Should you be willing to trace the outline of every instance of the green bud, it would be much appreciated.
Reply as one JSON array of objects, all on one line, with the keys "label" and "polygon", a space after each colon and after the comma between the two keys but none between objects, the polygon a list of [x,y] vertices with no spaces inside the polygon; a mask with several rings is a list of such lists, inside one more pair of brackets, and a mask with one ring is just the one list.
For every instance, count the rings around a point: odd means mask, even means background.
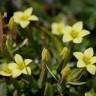
[{"label": "green bud", "polygon": [[67,77],[71,70],[69,66],[67,64],[62,70],[61,72],[62,78],[63,79]]},{"label": "green bud", "polygon": [[67,47],[64,47],[60,54],[60,57],[61,55],[62,59],[65,59],[68,55],[70,51],[69,50]]},{"label": "green bud", "polygon": [[14,29],[14,21],[13,17],[11,17],[8,24],[9,30],[12,32]]},{"label": "green bud", "polygon": [[42,52],[42,61],[48,61],[50,57],[50,53],[49,53],[48,49],[44,48]]}]

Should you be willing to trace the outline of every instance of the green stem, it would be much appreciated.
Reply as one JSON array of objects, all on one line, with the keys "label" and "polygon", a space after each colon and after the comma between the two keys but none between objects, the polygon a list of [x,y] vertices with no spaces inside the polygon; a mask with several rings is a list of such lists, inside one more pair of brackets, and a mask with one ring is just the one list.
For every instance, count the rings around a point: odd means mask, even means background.
[{"label": "green stem", "polygon": [[80,85],[83,85],[87,83],[85,82],[69,82],[66,84],[74,85],[78,85],[76,86]]},{"label": "green stem", "polygon": [[27,37],[20,45],[13,50],[13,53],[17,51],[25,45],[26,45],[26,44],[28,41]]},{"label": "green stem", "polygon": [[46,66],[46,67],[48,71],[51,75],[57,82],[57,90],[59,91],[60,95],[61,96],[63,96],[62,91],[61,85],[60,85],[59,81],[51,71],[47,65]]},{"label": "green stem", "polygon": [[45,79],[46,73],[45,64],[42,64],[41,67],[41,71],[38,83],[40,88],[42,87],[42,84]]},{"label": "green stem", "polygon": [[69,56],[70,57],[69,60],[71,60],[73,54],[74,44],[73,42],[69,42],[69,45],[68,46],[70,51]]},{"label": "green stem", "polygon": [[55,76],[51,71],[47,65],[46,66],[46,67],[49,72],[54,79],[58,82],[58,80]]}]

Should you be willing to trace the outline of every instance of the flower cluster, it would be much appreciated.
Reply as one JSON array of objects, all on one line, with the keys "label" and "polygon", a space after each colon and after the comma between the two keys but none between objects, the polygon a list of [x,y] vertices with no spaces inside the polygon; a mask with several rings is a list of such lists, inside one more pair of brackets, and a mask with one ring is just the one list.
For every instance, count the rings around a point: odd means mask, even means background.
[{"label": "flower cluster", "polygon": [[21,75],[22,74],[26,74],[30,75],[31,74],[31,70],[29,66],[28,65],[33,61],[31,59],[27,59],[23,60],[22,56],[18,54],[16,54],[14,58],[15,60],[16,61],[8,64],[3,64],[0,71],[0,75],[5,76],[13,76],[11,77],[15,78]]},{"label": "flower cluster", "polygon": [[63,23],[53,23],[52,26],[52,33],[56,35],[60,35],[63,34],[63,42],[68,42],[72,41],[74,43],[81,43],[83,39],[83,37],[91,33],[87,30],[83,29],[83,22],[79,21],[81,22],[78,22],[71,26],[67,25],[65,27]]},{"label": "flower cluster", "polygon": [[[81,85],[86,83],[88,82],[83,82],[81,80],[82,74],[87,76],[91,74],[91,75],[95,75],[96,73],[96,56],[94,56],[94,51],[92,47],[90,47],[82,51],[81,52],[76,49],[74,48],[75,44],[81,44],[85,36],[89,35],[90,33],[89,31],[83,28],[83,22],[81,21],[74,23],[76,24],[70,25],[66,25],[61,21],[59,22],[55,22],[51,25],[52,33],[52,34],[46,32],[47,35],[51,37],[54,42],[50,42],[51,44],[43,44],[50,47],[52,44],[52,48],[49,49],[53,52],[52,55],[53,56],[51,59],[51,55],[48,49],[46,48],[44,48],[41,54],[41,64],[39,65],[40,67],[34,64],[32,68],[41,68],[41,69],[35,73],[36,75],[36,79],[34,75],[32,79],[35,79],[34,82],[38,77],[38,83],[37,82],[35,83],[31,85],[35,85],[37,83],[37,87],[38,86],[40,87],[35,90],[37,90],[43,87],[44,86],[45,90],[44,96],[46,95],[47,96],[45,93],[49,92],[50,90],[48,89],[52,89],[56,87],[53,86],[56,85],[57,87],[56,92],[58,91],[62,92],[60,93],[62,96],[63,92],[62,89],[64,89],[65,91],[66,85],[72,84],[73,85]],[[5,64],[5,63],[0,66],[0,75],[2,76],[6,76],[14,78],[18,78],[17,77],[22,75],[23,74],[27,75],[31,75],[31,69],[29,65],[32,61],[31,59],[23,59],[23,57],[21,55],[17,54],[14,57],[14,61],[7,64]],[[22,28],[26,28],[32,20],[33,21],[37,21],[39,20],[37,16],[33,15],[32,14],[33,8],[31,7],[22,12],[23,11],[20,11],[14,12],[13,16],[10,19],[8,24],[9,32],[8,37],[10,34],[10,38],[13,39],[11,32],[13,32],[15,28],[14,27],[15,23],[20,25]],[[16,47],[15,51],[10,52],[11,47],[8,44],[12,40],[7,41],[6,39],[6,43],[7,49],[11,56],[25,44],[25,41],[18,47],[14,44]],[[94,91],[95,90],[91,90],[93,91],[85,92],[85,96],[95,96],[96,94]],[[51,76],[57,81],[52,83],[56,83],[57,82],[58,84],[53,84],[49,82],[52,80],[48,80],[52,77]],[[40,61],[39,59],[35,58],[37,60],[36,63]],[[41,46],[43,43],[40,42],[39,46]],[[65,86],[65,88],[62,87],[64,82]],[[77,60],[76,63],[74,62],[75,58]],[[52,43],[54,43],[55,47],[53,47]],[[53,34],[56,35],[57,36],[51,36]],[[35,40],[33,37],[32,42]],[[29,39],[29,42],[31,42],[31,39]],[[59,35],[61,37],[58,39]],[[50,62],[51,64],[52,62],[52,68],[51,66]],[[56,48],[56,51],[53,49]],[[71,89],[70,85],[68,88],[70,87],[70,89]],[[55,66],[53,65],[58,64]],[[47,81],[48,85],[46,84]],[[43,34],[44,36],[45,34],[45,33]],[[78,81],[80,81],[82,82],[78,82]],[[43,81],[44,83],[44,85],[43,85]],[[40,36],[42,35],[41,33]],[[13,49],[13,44],[12,47]],[[71,49],[73,48],[74,50]],[[61,42],[60,40],[61,38]],[[72,62],[72,66],[71,64]]]},{"label": "flower cluster", "polygon": [[[83,29],[83,22],[79,21],[81,22],[78,22],[72,25],[73,26],[66,25],[66,26],[62,23],[56,23],[56,22],[52,24],[52,33],[56,35],[62,35],[63,33],[63,41],[64,43],[68,42],[77,43],[75,44],[80,43],[81,43],[83,39],[83,37],[91,33],[87,30],[85,29]],[[86,49],[84,53],[80,52],[73,52],[73,54],[77,59],[78,60],[77,65],[78,68],[86,68],[89,73],[93,75],[96,73],[96,64],[95,66],[96,60],[96,56],[93,56],[94,52],[93,53],[93,48],[90,48]]]}]

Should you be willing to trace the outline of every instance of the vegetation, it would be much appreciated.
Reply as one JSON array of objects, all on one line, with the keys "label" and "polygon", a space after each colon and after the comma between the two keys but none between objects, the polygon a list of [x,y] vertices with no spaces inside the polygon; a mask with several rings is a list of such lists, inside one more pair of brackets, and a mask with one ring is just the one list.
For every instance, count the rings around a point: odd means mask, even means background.
[{"label": "vegetation", "polygon": [[0,96],[96,96],[96,45],[95,38],[96,40],[95,34],[96,26],[96,0],[40,0],[4,0],[0,2]]}]

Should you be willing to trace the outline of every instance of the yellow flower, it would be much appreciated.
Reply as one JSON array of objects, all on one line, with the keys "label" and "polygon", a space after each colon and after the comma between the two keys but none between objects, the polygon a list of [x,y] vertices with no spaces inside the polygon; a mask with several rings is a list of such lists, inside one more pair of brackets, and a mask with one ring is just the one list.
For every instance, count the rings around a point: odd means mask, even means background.
[{"label": "yellow flower", "polygon": [[90,91],[85,93],[85,96],[96,96],[96,94],[94,90],[92,88]]},{"label": "yellow flower", "polygon": [[12,71],[12,77],[15,78],[21,75],[22,74],[26,74],[30,75],[31,74],[31,70],[29,66],[28,65],[33,61],[31,59],[27,59],[23,60],[22,56],[18,54],[16,54],[15,57],[15,62],[17,63],[11,63],[9,64]]},{"label": "yellow flower", "polygon": [[74,52],[73,55],[77,58],[78,62],[77,63],[77,67],[82,68],[86,68],[88,72],[92,74],[93,76],[96,72],[96,67],[94,63],[96,63],[96,56],[93,56],[94,53],[93,48],[89,48],[87,49],[86,49],[84,53],[78,52]]},{"label": "yellow flower", "polygon": [[84,29],[83,28],[83,23],[82,22],[79,22],[75,23],[72,27],[70,26],[66,26],[64,32],[65,30],[63,38],[63,42],[67,42],[72,41],[75,43],[81,43],[83,39],[83,37],[89,34],[90,34],[90,32]]},{"label": "yellow flower", "polygon": [[11,76],[12,74],[12,70],[10,68],[9,64],[4,64],[1,66],[0,75],[5,76]]},{"label": "yellow flower", "polygon": [[34,9],[31,8],[26,9],[24,12],[19,11],[15,12],[13,16],[14,20],[14,23],[15,21],[18,25],[19,23],[21,27],[24,28],[28,26],[31,20],[32,21],[37,21],[38,19],[38,17],[34,15],[32,15],[32,10]]},{"label": "yellow flower", "polygon": [[51,27],[52,29],[52,33],[56,35],[62,35],[64,32],[65,26],[63,22],[54,22]]}]

